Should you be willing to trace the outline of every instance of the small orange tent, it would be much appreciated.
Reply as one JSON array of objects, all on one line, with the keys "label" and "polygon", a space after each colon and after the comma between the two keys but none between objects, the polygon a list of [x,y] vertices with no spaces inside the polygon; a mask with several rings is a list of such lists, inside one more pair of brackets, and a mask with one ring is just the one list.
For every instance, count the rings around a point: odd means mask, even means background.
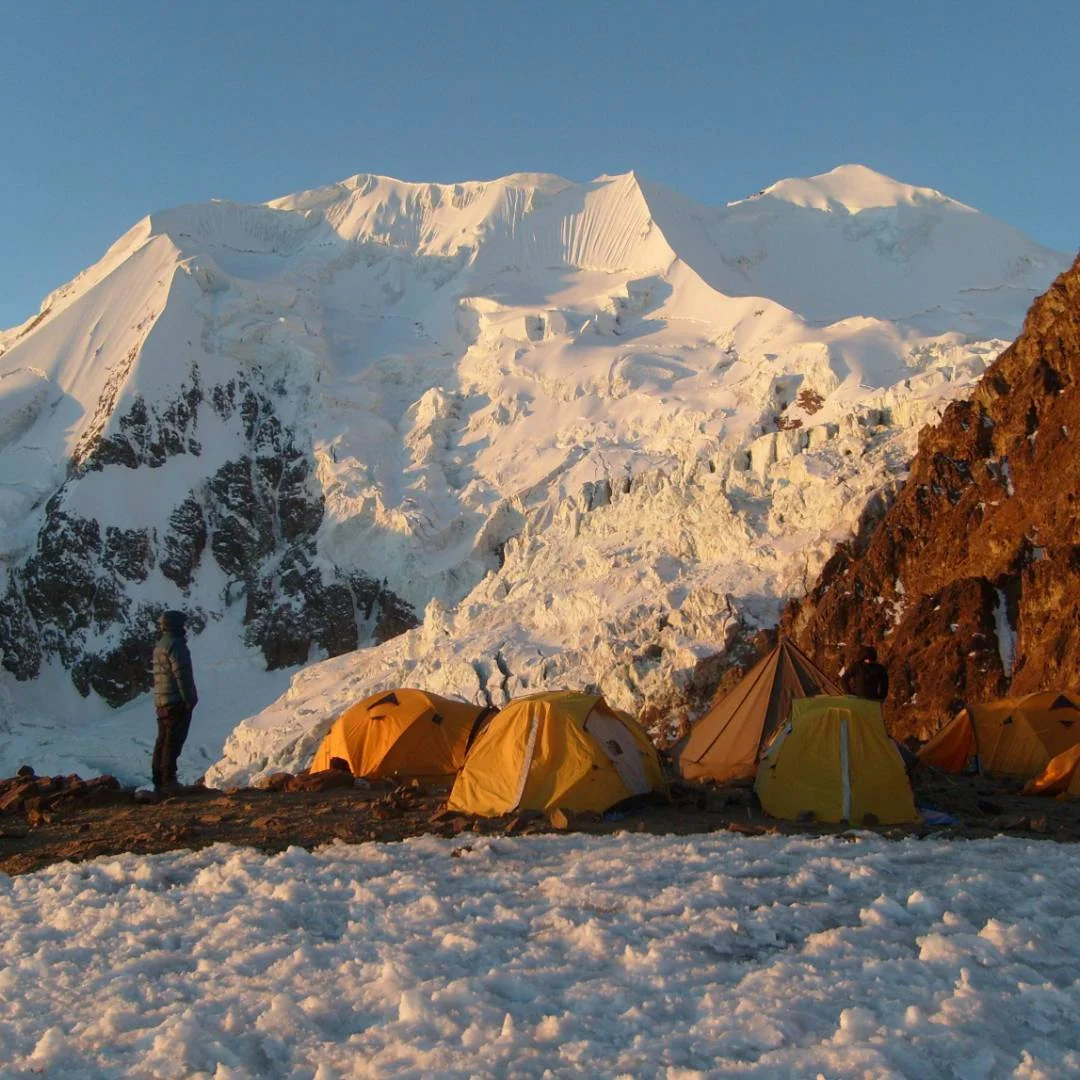
[{"label": "small orange tent", "polygon": [[404,688],[375,694],[349,707],[336,720],[317,750],[311,768],[313,772],[331,768],[334,758],[344,761],[355,776],[369,778],[414,778],[449,781],[462,766],[473,729],[484,710],[481,706],[446,698],[420,690]]},{"label": "small orange tent", "polygon": [[1080,705],[1071,695],[1057,691],[1042,691],[1025,697],[1004,699],[963,709],[919,751],[919,761],[956,774],[976,764],[981,773],[1031,779],[1046,768],[1051,760],[1080,743]]},{"label": "small orange tent", "polygon": [[684,779],[709,779],[724,781],[753,777],[763,748],[772,734],[789,716],[793,700],[822,694],[839,695],[845,693],[787,638],[781,638],[777,646],[757,663],[735,687],[698,720],[687,737],[672,748],[671,755]]}]

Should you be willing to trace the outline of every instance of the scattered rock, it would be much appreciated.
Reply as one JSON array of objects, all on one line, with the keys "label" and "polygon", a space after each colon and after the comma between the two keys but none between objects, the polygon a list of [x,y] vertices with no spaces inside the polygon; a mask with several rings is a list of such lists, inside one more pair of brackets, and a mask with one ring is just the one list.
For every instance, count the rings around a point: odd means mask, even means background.
[{"label": "scattered rock", "polygon": [[1030,820],[1027,816],[1005,815],[990,820],[987,824],[989,828],[1001,831],[1024,831],[1029,829],[1030,825]]},{"label": "scattered rock", "polygon": [[[546,814],[528,812],[492,818],[475,818],[447,810],[442,794],[423,794],[402,785],[377,797],[349,789],[287,795],[244,789],[249,797],[237,799],[193,787],[187,797],[160,801],[149,811],[138,800],[152,794],[113,787],[114,779],[98,778],[74,783],[67,776],[0,779],[0,794],[25,784],[33,805],[0,818],[0,871],[10,874],[35,870],[61,859],[83,859],[128,851],[144,853],[223,842],[251,845],[263,851],[279,851],[292,844],[313,848],[339,837],[347,843],[396,841],[426,833],[453,839],[470,832],[483,837],[561,832]],[[990,817],[977,810],[978,790],[974,777],[949,778],[948,784],[932,776],[915,777],[918,803],[938,807],[959,820],[945,835],[974,838],[1000,832],[1036,837],[1042,842],[1080,840],[1080,824],[1074,804],[1018,794],[998,786],[995,804],[1006,808],[1002,814]],[[705,833],[726,829],[741,836],[829,834],[850,842],[857,830],[818,823],[776,823],[750,804],[730,807],[724,815],[690,807],[652,806],[604,820],[596,813],[566,813],[569,827],[604,834],[646,831],[656,834]],[[925,827],[878,829],[878,834],[890,839],[932,834]],[[189,798],[198,791],[208,800],[194,805]],[[112,805],[95,805],[96,797],[108,797]]]},{"label": "scattered rock", "polygon": [[37,791],[35,780],[28,780],[21,783],[15,784],[0,796],[0,813],[22,808],[30,794]]},{"label": "scattered rock", "polygon": [[545,819],[541,812],[533,810],[524,810],[509,818],[502,831],[504,835],[520,834],[537,831],[536,827],[539,822]]},{"label": "scattered rock", "polygon": [[727,822],[726,830],[735,833],[743,835],[754,836],[760,835],[766,831],[765,827],[757,824],[738,822]]},{"label": "scattered rock", "polygon": [[353,779],[352,774],[338,770],[332,769],[293,777],[284,783],[284,790],[292,792],[298,791],[315,792],[326,791],[353,787]]},{"label": "scattered rock", "polygon": [[258,784],[259,789],[270,791],[282,791],[287,789],[289,784],[294,780],[294,775],[287,772],[277,772],[268,776]]}]

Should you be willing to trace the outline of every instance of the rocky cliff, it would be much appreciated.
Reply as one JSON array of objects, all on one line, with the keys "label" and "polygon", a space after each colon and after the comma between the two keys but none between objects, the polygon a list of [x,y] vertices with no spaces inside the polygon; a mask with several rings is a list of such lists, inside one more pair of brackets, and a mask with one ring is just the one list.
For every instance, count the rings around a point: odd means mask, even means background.
[{"label": "rocky cliff", "polygon": [[[312,478],[311,452],[279,418],[275,401],[282,394],[262,385],[259,372],[233,377],[204,391],[194,364],[177,398],[152,403],[137,395],[129,409],[83,440],[67,463],[67,478],[47,503],[32,555],[9,571],[6,591],[0,598],[0,653],[4,667],[22,681],[36,677],[51,657],[59,658],[83,697],[92,690],[115,707],[150,689],[156,617],[165,605],[130,588],[148,582],[155,570],[176,588],[196,635],[225,607],[242,604],[245,644],[261,650],[270,669],[305,663],[314,648],[334,656],[416,625],[410,606],[359,568],[328,567],[318,558],[315,537],[324,517],[324,498]],[[235,426],[238,444],[235,455],[181,492],[164,528],[105,525],[78,505],[81,484],[89,475],[107,472],[121,485],[124,472],[161,469],[172,456],[202,457],[198,424],[208,425],[211,414],[222,424]],[[191,589],[209,563],[221,584],[218,608],[206,609]]]},{"label": "rocky cliff", "polygon": [[1080,688],[1080,258],[1032,305],[1019,338],[987,370],[970,399],[952,402],[939,423],[923,430],[908,478],[889,511],[831,557],[806,599],[788,606],[782,626],[831,671],[852,661],[860,644],[875,644],[892,677],[885,715],[895,734],[927,736],[965,702],[1056,687]]}]

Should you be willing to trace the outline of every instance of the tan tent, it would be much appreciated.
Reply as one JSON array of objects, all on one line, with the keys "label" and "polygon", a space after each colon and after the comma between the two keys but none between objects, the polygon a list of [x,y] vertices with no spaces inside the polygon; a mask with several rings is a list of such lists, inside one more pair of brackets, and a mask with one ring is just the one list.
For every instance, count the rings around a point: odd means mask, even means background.
[{"label": "tan tent", "polygon": [[886,733],[879,703],[850,696],[838,697],[822,696],[794,701],[790,720],[786,722],[761,760],[754,788],[766,812],[778,818],[797,820],[806,813],[820,821],[859,824],[892,824],[918,821],[913,795],[898,749]]},{"label": "tan tent", "polygon": [[495,816],[520,810],[603,811],[630,797],[664,789],[665,785],[657,753],[640,726],[629,715],[607,705],[601,696],[575,691],[553,691],[513,700],[492,718],[473,743],[448,799],[448,809],[481,816]]},{"label": "tan tent", "polygon": [[414,689],[400,688],[375,694],[349,707],[338,717],[317,750],[311,768],[315,772],[334,767],[335,759],[348,767],[356,777],[377,778],[423,779],[449,782],[461,767],[474,726],[483,711],[483,707]]},{"label": "tan tent", "polygon": [[821,694],[842,695],[843,691],[787,638],[781,638],[777,646],[754,666],[733,690],[713,706],[694,726],[689,735],[672,749],[672,756],[682,776],[687,779],[709,779],[724,781],[754,777],[762,749],[773,733],[789,717],[792,700]]},{"label": "tan tent", "polygon": [[976,767],[981,773],[1030,779],[1047,767],[1051,760],[1080,742],[1080,703],[1071,695],[1058,691],[1043,691],[1020,698],[1003,699],[963,709],[919,751],[919,761],[953,773]]}]

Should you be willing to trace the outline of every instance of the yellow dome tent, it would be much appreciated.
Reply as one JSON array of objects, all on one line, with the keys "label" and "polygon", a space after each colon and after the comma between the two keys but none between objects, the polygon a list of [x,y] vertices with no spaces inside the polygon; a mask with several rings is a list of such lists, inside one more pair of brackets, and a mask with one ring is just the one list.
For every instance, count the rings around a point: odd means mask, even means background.
[{"label": "yellow dome tent", "polygon": [[761,751],[772,735],[788,717],[793,699],[820,694],[843,694],[842,689],[830,679],[789,639],[781,638],[777,645],[752,668],[737,685],[696,722],[688,735],[671,749],[670,753],[684,779],[710,779],[722,782],[755,777]]},{"label": "yellow dome tent", "polygon": [[657,752],[634,719],[608,706],[601,696],[572,691],[542,692],[512,701],[495,716],[476,739],[450,794],[447,809],[483,816],[495,816],[519,810],[603,811],[626,798],[665,788]]},{"label": "yellow dome tent", "polygon": [[1080,742],[1080,704],[1068,694],[1057,691],[1042,691],[1024,697],[1005,699],[964,708],[919,750],[919,761],[951,773],[963,772],[976,763],[981,773],[1030,779],[1048,766],[1051,760]]},{"label": "yellow dome tent", "polygon": [[484,710],[479,706],[446,698],[420,690],[404,688],[375,694],[349,707],[336,720],[317,750],[311,766],[313,772],[332,768],[334,758],[344,761],[355,776],[367,778],[416,778],[448,782],[461,767],[475,725]]},{"label": "yellow dome tent", "polygon": [[760,760],[755,789],[765,811],[775,817],[794,820],[811,811],[818,821],[866,824],[870,814],[882,825],[919,821],[901,756],[885,731],[879,703],[853,697],[822,696],[794,700],[791,716]]}]

